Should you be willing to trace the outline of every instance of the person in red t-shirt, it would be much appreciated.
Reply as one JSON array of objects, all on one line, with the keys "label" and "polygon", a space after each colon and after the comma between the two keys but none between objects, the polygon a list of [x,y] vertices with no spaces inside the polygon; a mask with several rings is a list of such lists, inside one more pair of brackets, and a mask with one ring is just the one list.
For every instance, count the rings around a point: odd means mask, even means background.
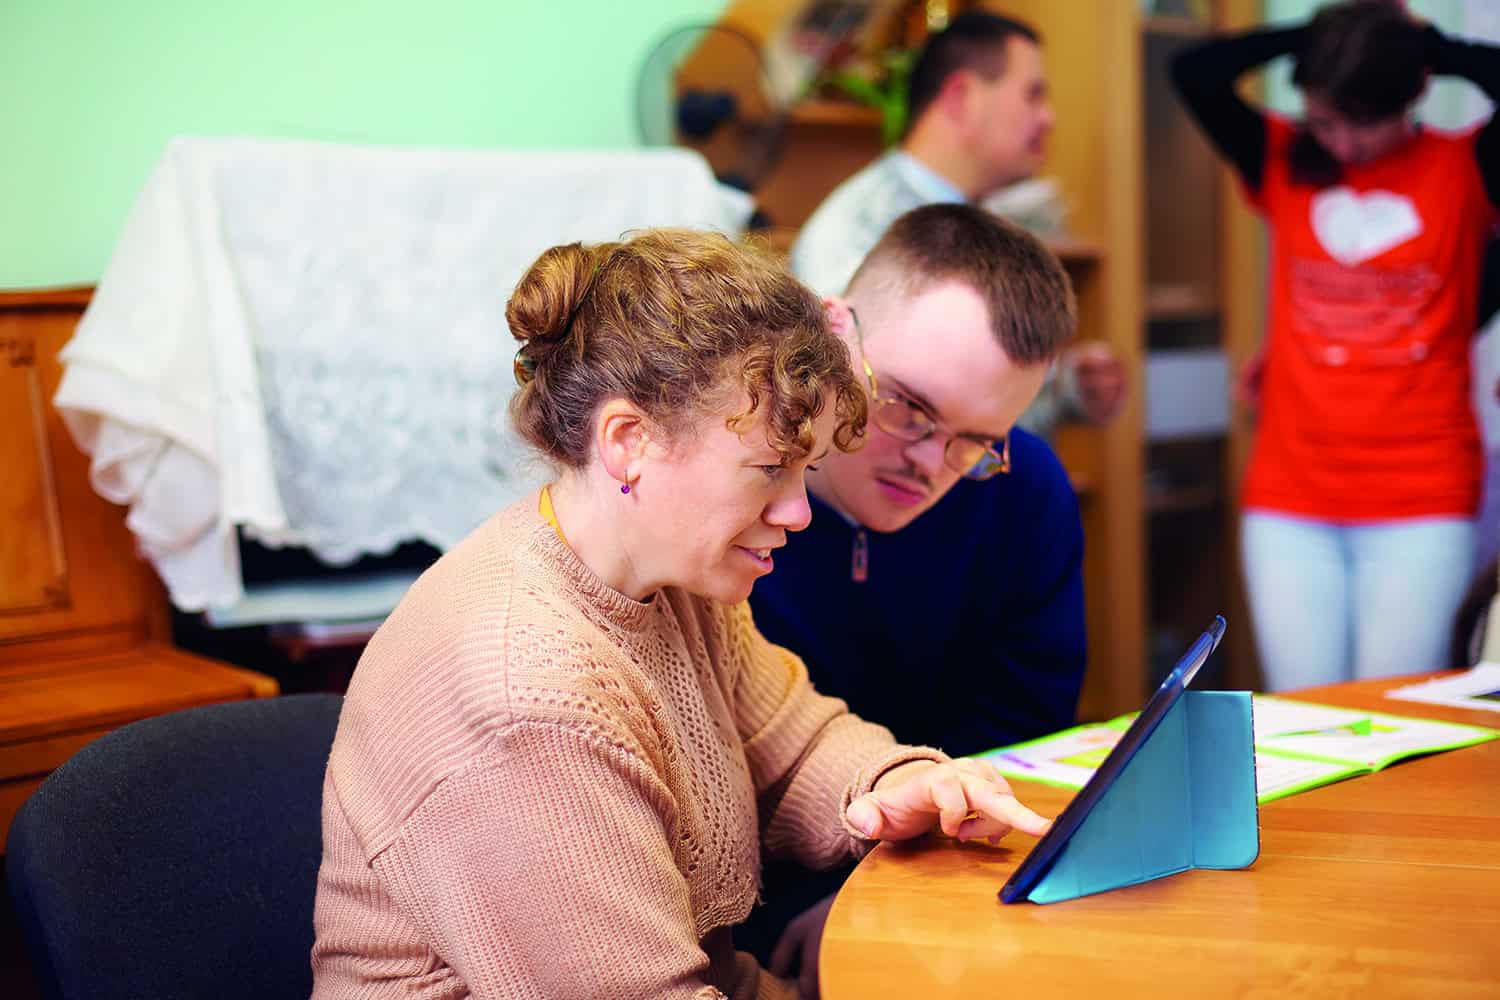
[{"label": "person in red t-shirt", "polygon": [[[1268,331],[1264,350],[1240,380],[1240,395],[1259,408],[1259,428],[1245,483],[1242,543],[1250,603],[1268,690],[1447,667],[1447,639],[1473,567],[1483,456],[1470,397],[1470,341],[1475,331],[1483,244],[1500,215],[1500,133],[1493,118],[1477,129],[1447,134],[1416,124],[1412,110],[1432,73],[1465,76],[1493,98],[1500,93],[1500,49],[1451,40],[1388,0],[1352,0],[1325,8],[1303,27],[1257,31],[1211,41],[1179,54],[1172,67],[1175,86],[1214,145],[1238,172],[1247,196],[1270,230]],[[1294,82],[1305,96],[1306,114],[1300,123],[1254,109],[1237,96],[1233,83],[1244,72],[1286,52],[1295,54]]]}]

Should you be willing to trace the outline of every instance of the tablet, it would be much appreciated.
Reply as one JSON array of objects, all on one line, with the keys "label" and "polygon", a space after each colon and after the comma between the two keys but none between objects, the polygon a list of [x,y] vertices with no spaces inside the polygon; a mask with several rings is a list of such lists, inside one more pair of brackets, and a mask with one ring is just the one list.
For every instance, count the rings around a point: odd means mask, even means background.
[{"label": "tablet", "polygon": [[1227,623],[1222,616],[1216,616],[1214,621],[1184,654],[1104,761],[1033,848],[998,893],[1004,903],[1024,900],[1046,874],[1074,833],[1172,707],[1221,640]]}]

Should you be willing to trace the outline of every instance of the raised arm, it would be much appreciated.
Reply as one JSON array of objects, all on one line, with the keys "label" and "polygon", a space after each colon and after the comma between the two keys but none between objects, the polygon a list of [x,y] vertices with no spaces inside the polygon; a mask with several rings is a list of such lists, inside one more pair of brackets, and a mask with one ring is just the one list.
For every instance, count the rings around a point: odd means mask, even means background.
[{"label": "raised arm", "polygon": [[1172,62],[1171,73],[1174,86],[1214,146],[1234,166],[1252,193],[1260,190],[1266,151],[1266,128],[1263,113],[1245,102],[1234,89],[1240,75],[1279,56],[1294,51],[1301,42],[1303,28],[1259,30],[1219,38],[1180,52]]},{"label": "raised arm", "polygon": [[[1463,41],[1447,37],[1430,25],[1426,29],[1427,64],[1435,74],[1458,76],[1475,84],[1493,101],[1500,105],[1500,47]],[[1475,156],[1488,195],[1492,204],[1500,206],[1500,128],[1493,114],[1476,138]]]}]

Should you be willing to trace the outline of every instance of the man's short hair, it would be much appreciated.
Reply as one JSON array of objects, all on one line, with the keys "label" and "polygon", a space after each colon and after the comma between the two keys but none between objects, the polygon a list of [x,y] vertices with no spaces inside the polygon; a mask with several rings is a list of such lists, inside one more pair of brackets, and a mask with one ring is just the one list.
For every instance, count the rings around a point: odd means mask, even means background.
[{"label": "man's short hair", "polygon": [[908,132],[935,100],[950,76],[959,70],[969,70],[986,79],[995,79],[1004,73],[1008,40],[1018,36],[1040,45],[1040,34],[1028,24],[1008,17],[972,10],[957,16],[941,31],[929,37],[918,56],[909,79],[907,127]]},{"label": "man's short hair", "polygon": [[911,298],[942,282],[956,281],[972,287],[987,303],[993,333],[1009,358],[1017,364],[1030,365],[1052,361],[1075,335],[1077,322],[1076,302],[1070,279],[1058,258],[1034,234],[1015,224],[968,204],[927,204],[905,214],[894,221],[857,269],[848,287],[851,297],[867,289],[873,296]]}]

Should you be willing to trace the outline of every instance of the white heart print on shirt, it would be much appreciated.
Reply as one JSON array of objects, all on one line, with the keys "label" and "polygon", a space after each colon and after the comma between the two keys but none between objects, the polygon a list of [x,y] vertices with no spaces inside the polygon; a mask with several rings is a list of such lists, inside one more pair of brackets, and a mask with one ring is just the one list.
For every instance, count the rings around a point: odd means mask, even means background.
[{"label": "white heart print on shirt", "polygon": [[1311,204],[1311,224],[1314,233],[1326,252],[1341,264],[1350,267],[1356,266],[1420,235],[1423,230],[1422,220],[1409,198],[1389,191],[1375,190],[1359,193],[1346,186],[1337,186],[1321,192],[1313,197]]}]

